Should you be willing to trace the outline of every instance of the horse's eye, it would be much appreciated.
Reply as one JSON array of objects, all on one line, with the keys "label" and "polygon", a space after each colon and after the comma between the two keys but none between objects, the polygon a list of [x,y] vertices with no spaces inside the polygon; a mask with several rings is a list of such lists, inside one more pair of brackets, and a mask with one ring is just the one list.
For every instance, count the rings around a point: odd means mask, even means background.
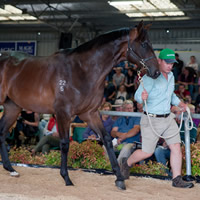
[{"label": "horse's eye", "polygon": [[144,48],[148,47],[147,46],[147,42],[143,42],[142,44],[141,42],[141,46]]}]

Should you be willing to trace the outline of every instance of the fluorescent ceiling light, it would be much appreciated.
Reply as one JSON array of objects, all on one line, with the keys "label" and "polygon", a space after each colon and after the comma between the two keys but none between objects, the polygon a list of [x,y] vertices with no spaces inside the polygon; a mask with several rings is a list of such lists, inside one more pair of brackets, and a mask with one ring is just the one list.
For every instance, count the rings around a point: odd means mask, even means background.
[{"label": "fluorescent ceiling light", "polygon": [[22,17],[26,20],[37,20],[37,18],[33,16],[27,15],[22,15]]},{"label": "fluorescent ceiling light", "polygon": [[113,6],[118,5],[130,5],[143,4],[143,0],[137,0],[133,1],[108,1],[109,4]]},{"label": "fluorescent ceiling light", "polygon": [[24,20],[24,18],[20,16],[9,16],[9,20],[10,19],[15,21]]},{"label": "fluorescent ceiling light", "polygon": [[[124,13],[126,13],[127,16],[131,17],[154,16],[154,17],[159,16],[181,16],[185,15],[178,7],[169,0],[143,0],[139,1],[109,1],[108,3],[116,8],[120,11]],[[165,12],[165,10],[169,10],[169,12]],[[170,9],[172,9],[174,10],[170,12]]]},{"label": "fluorescent ceiling light", "polygon": [[160,16],[167,16],[162,12],[147,12],[146,14],[149,16],[155,16],[153,17]]},{"label": "fluorescent ceiling light", "polygon": [[19,9],[11,5],[6,5],[5,4],[4,9],[0,8],[0,21],[11,20],[17,21],[24,20],[37,20],[37,18],[28,14],[22,14],[22,10]]},{"label": "fluorescent ceiling light", "polygon": [[135,8],[131,5],[130,4],[128,5],[114,5],[116,6],[113,6],[119,10],[123,11],[128,10],[132,10],[133,11],[137,9]]},{"label": "fluorescent ceiling light", "polygon": [[11,5],[5,5],[5,10],[11,13],[16,14],[22,14],[22,10],[19,9]]},{"label": "fluorescent ceiling light", "polygon": [[0,14],[4,14],[2,15],[6,14],[4,15],[8,14],[12,14],[11,13],[1,8],[0,9]]},{"label": "fluorescent ceiling light", "polygon": [[5,21],[10,20],[6,17],[4,17],[0,16],[0,21]]},{"label": "fluorescent ceiling light", "polygon": [[134,5],[134,7],[135,7],[140,10],[151,10],[149,9],[153,10],[156,10],[156,6],[155,8],[151,3],[145,1],[143,4]]},{"label": "fluorescent ceiling light", "polygon": [[179,8],[174,4],[170,2],[172,1],[168,0],[149,0],[150,2],[158,8],[160,9],[164,9],[175,8]]},{"label": "fluorescent ceiling light", "polygon": [[167,16],[184,16],[185,15],[184,12],[180,11],[175,11],[173,12],[165,12]]},{"label": "fluorescent ceiling light", "polygon": [[127,13],[125,14],[129,17],[142,17],[147,16],[145,14],[141,13]]}]

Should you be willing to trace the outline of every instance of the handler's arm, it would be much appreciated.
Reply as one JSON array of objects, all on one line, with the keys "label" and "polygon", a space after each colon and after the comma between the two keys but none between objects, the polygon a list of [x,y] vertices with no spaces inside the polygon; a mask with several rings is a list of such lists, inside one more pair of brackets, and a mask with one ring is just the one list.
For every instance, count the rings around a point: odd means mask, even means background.
[{"label": "handler's arm", "polygon": [[[142,83],[141,82],[136,92],[134,97],[137,102],[141,104],[142,103],[143,103],[142,93],[145,94],[143,93],[145,87],[147,95],[148,97],[148,95],[152,89],[154,84],[153,79],[149,77],[148,78],[145,74],[145,77],[144,75],[142,79],[143,81],[143,85],[142,85]],[[144,84],[144,87],[143,89],[143,86]]]}]

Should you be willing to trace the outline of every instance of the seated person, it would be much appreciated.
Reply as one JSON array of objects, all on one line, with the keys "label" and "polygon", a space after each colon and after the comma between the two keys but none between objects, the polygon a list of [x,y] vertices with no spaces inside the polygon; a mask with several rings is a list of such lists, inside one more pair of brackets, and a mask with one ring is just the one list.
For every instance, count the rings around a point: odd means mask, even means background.
[{"label": "seated person", "polygon": [[48,122],[47,120],[44,120],[42,119],[39,124],[40,138],[41,139],[42,137],[53,133],[53,132],[52,130],[55,125],[55,121],[56,119],[54,114],[49,118]]},{"label": "seated person", "polygon": [[115,88],[113,84],[108,82],[109,81],[105,80],[104,94],[104,98],[103,101],[106,102],[110,102],[112,104],[114,101],[116,94]]},{"label": "seated person", "polygon": [[[127,157],[128,158],[130,156],[134,149],[134,142],[140,142],[140,117],[127,117],[123,116],[118,118],[113,125],[112,132],[111,130],[111,135],[112,137],[117,139],[117,145],[114,145],[114,149],[119,152],[118,161],[120,165],[121,162],[123,157]],[[123,111],[126,112],[133,112],[134,110],[134,106],[132,101],[130,100],[126,100],[123,104]]]},{"label": "seated person", "polygon": [[47,122],[47,127],[48,128],[44,129],[44,135],[38,143],[32,150],[32,153],[33,155],[38,152],[42,152],[43,154],[48,153],[49,153],[51,148],[54,147],[59,147],[60,141],[58,130],[56,119],[56,116],[53,115],[49,120],[48,124]]},{"label": "seated person", "polygon": [[[104,127],[109,134],[111,132],[112,126],[114,122],[110,116],[108,115],[102,115],[101,117]],[[100,140],[99,134],[98,136],[90,127],[86,127],[88,128],[84,131],[83,136],[83,140],[91,139],[94,140]],[[109,111],[113,108],[112,107],[110,103],[109,102],[105,102],[100,108],[100,110]]]},{"label": "seated person", "polygon": [[179,84],[178,88],[179,89],[175,91],[175,94],[181,99],[185,100],[186,96],[188,96],[189,95],[190,97],[190,92],[189,91],[185,89],[185,85],[183,84]]},{"label": "seated person", "polygon": [[122,71],[122,67],[116,67],[115,71],[117,72],[113,75],[113,84],[116,90],[119,89],[120,85],[123,85],[125,80],[125,75],[120,71]]},{"label": "seated person", "polygon": [[[125,102],[121,99],[116,99],[114,103],[114,105],[112,105],[112,109],[113,107],[115,111],[117,111],[121,112],[123,109],[123,102]],[[112,118],[114,121],[120,116],[112,116]]]},{"label": "seated person", "polygon": [[22,144],[20,143],[28,144],[31,140],[32,137],[35,137],[35,135],[38,131],[39,119],[39,114],[31,111],[22,111],[17,121],[17,123],[16,127],[14,131],[15,133],[15,139],[17,147],[18,147]]},{"label": "seated person", "polygon": [[124,102],[127,98],[127,94],[128,95],[126,91],[126,89],[124,85],[120,85],[118,91],[117,89],[116,99],[122,99]]}]

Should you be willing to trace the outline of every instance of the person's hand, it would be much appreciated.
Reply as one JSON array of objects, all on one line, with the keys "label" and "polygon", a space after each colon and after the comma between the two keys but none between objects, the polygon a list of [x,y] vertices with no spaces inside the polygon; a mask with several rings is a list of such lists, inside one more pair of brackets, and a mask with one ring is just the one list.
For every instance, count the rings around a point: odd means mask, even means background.
[{"label": "person's hand", "polygon": [[143,101],[147,100],[148,96],[148,94],[146,90],[144,88],[144,91],[142,93],[142,99]]},{"label": "person's hand", "polygon": [[126,133],[122,133],[124,134],[120,134],[120,137],[119,135],[118,140],[120,140],[120,142],[121,142],[127,138]]},{"label": "person's hand", "polygon": [[96,138],[96,136],[94,135],[92,135],[87,138],[90,139],[95,140]]},{"label": "person's hand", "polygon": [[178,106],[179,106],[182,112],[185,112],[187,107],[187,104],[186,104],[182,102],[180,102]]},{"label": "person's hand", "polygon": [[118,145],[121,144],[122,140],[119,138],[118,137],[117,142]]}]

